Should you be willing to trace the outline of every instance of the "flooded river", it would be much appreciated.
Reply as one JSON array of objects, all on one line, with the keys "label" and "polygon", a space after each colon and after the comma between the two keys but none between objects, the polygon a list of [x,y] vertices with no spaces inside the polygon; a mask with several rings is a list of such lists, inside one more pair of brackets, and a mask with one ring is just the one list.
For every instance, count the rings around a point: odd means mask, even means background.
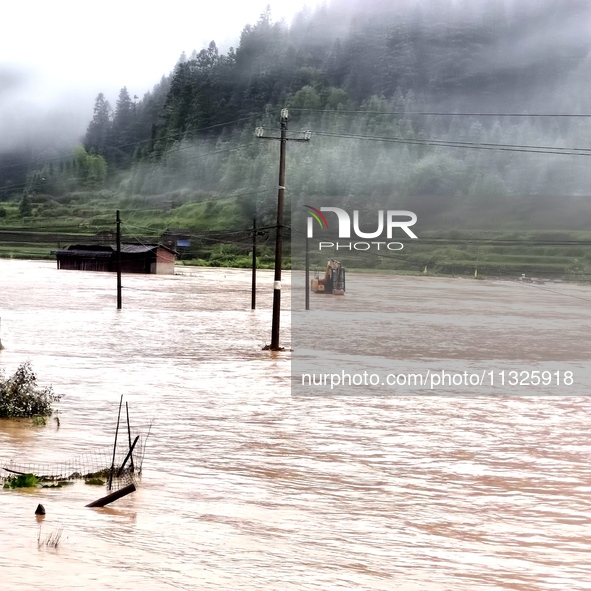
[{"label": "flooded river", "polygon": [[[0,588],[71,590],[77,589],[318,590],[355,589],[416,591],[591,590],[591,488],[590,399],[583,397],[291,397],[291,353],[265,353],[261,349],[270,339],[272,273],[259,273],[259,310],[250,311],[250,273],[242,270],[179,268],[180,276],[123,275],[123,310],[117,312],[114,274],[55,270],[55,263],[0,260],[0,295],[1,339],[0,366],[11,374],[22,361],[30,360],[41,384],[65,396],[58,405],[60,422],[34,428],[29,422],[0,421],[0,462],[60,462],[112,442],[120,396],[129,402],[131,425],[145,433],[152,422],[138,491],[103,509],[84,508],[105,491],[79,483],[63,489],[0,490]],[[555,287],[549,315],[581,327],[589,316],[589,287]],[[458,301],[452,280],[422,278],[427,297],[435,298],[438,289],[451,301]],[[419,291],[405,300],[406,310],[428,329]],[[290,347],[289,289],[283,296],[282,341]],[[487,308],[485,293],[467,290],[462,306]],[[41,528],[41,539],[55,531],[63,532],[59,548],[37,547]],[[526,288],[511,295],[516,306],[538,306]],[[408,359],[421,363],[420,340],[408,351]],[[40,526],[33,512],[40,501],[48,512]],[[578,337],[577,362],[585,358],[588,342]],[[487,359],[504,343],[493,338],[488,344]],[[436,366],[438,351],[431,341],[429,364]],[[336,359],[347,351],[335,345],[331,354]],[[571,359],[564,343],[558,361]],[[357,279],[351,273],[347,286],[352,294]],[[337,305],[350,306],[349,292]],[[471,361],[457,354],[458,367]]]}]

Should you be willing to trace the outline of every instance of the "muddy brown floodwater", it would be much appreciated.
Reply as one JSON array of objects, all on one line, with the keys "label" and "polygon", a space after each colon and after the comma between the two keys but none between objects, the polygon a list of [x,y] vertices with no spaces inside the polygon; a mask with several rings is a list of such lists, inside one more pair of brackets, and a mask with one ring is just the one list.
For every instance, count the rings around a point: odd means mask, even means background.
[{"label": "muddy brown floodwater", "polygon": [[[97,498],[97,489],[80,483],[63,489],[0,490],[0,589],[112,589],[313,590],[352,589],[417,591],[588,590],[590,586],[591,452],[589,439],[590,399],[583,397],[292,397],[290,393],[290,354],[260,351],[270,337],[271,272],[259,273],[259,310],[250,311],[250,274],[242,270],[178,268],[185,275],[165,276],[123,275],[123,310],[116,311],[115,275],[55,270],[55,263],[0,260],[1,367],[9,374],[24,360],[30,359],[41,383],[65,395],[59,406],[60,428],[52,420],[43,428],[26,422],[0,421],[0,467],[9,461],[58,462],[112,442],[120,395],[129,403],[132,426],[145,432],[153,420],[138,491],[102,510],[83,507]],[[547,314],[580,314],[580,324],[588,319],[590,288],[560,285]],[[452,280],[424,278],[421,291],[405,299],[406,312],[428,327],[421,310],[421,297],[456,299]],[[38,547],[39,525],[33,511],[42,502],[48,512],[41,526],[42,537],[62,531],[59,548]],[[487,308],[487,292],[467,289],[461,306]],[[289,293],[283,298],[282,339],[290,346]],[[351,274],[342,307],[355,300],[353,287],[369,281]],[[522,307],[532,302],[532,291],[514,288],[514,303]],[[412,350],[408,359],[421,361],[420,351]],[[336,345],[331,354],[336,357],[347,352]],[[430,363],[438,359],[431,339]]]}]

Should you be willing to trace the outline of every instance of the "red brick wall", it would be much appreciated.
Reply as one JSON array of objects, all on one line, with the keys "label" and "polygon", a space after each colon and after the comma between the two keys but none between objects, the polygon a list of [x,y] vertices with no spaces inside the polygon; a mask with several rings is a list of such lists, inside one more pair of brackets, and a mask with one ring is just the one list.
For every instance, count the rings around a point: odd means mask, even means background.
[{"label": "red brick wall", "polygon": [[159,274],[174,274],[174,265],[176,257],[173,253],[163,248],[158,248],[156,254],[157,254],[156,273]]}]

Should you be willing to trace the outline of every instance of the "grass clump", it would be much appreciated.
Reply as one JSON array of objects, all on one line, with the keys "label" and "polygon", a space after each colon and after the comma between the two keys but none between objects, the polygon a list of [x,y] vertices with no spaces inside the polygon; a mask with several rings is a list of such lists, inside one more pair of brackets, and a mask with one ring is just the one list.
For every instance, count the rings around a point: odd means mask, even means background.
[{"label": "grass clump", "polygon": [[100,478],[87,478],[89,479],[85,479],[85,484],[90,485],[94,485],[101,486],[105,484],[105,480],[103,480]]},{"label": "grass clump", "polygon": [[36,375],[32,369],[30,362],[25,362],[19,366],[14,375],[6,378],[3,372],[0,368],[0,418],[26,418],[51,416],[52,412],[52,404],[59,401],[62,396],[54,393],[51,387],[38,387]]},{"label": "grass clump", "polygon": [[61,545],[62,541],[63,528],[60,528],[47,535],[43,540],[41,534],[41,528],[40,526],[38,537],[38,548],[45,546],[51,548],[57,549]]},{"label": "grass clump", "polygon": [[96,479],[107,479],[109,476],[111,472],[110,468],[106,468],[95,472],[89,473],[88,473],[83,476],[85,480]]}]

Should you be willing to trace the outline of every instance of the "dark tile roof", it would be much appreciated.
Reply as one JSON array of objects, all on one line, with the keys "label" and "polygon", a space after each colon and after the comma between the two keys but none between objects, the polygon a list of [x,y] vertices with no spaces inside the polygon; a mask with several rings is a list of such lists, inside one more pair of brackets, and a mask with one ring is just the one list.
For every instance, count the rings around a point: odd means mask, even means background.
[{"label": "dark tile roof", "polygon": [[110,250],[92,250],[88,248],[84,249],[69,248],[67,249],[56,250],[55,253],[58,257],[61,256],[93,258],[108,258],[112,257],[113,252],[109,249]]},{"label": "dark tile roof", "polygon": [[[67,249],[55,250],[56,255],[87,256],[95,256],[108,257],[116,252],[116,245],[70,245]],[[121,252],[129,254],[140,254],[154,251],[158,248],[162,248],[177,255],[176,251],[162,244],[137,244],[121,243]]]}]

